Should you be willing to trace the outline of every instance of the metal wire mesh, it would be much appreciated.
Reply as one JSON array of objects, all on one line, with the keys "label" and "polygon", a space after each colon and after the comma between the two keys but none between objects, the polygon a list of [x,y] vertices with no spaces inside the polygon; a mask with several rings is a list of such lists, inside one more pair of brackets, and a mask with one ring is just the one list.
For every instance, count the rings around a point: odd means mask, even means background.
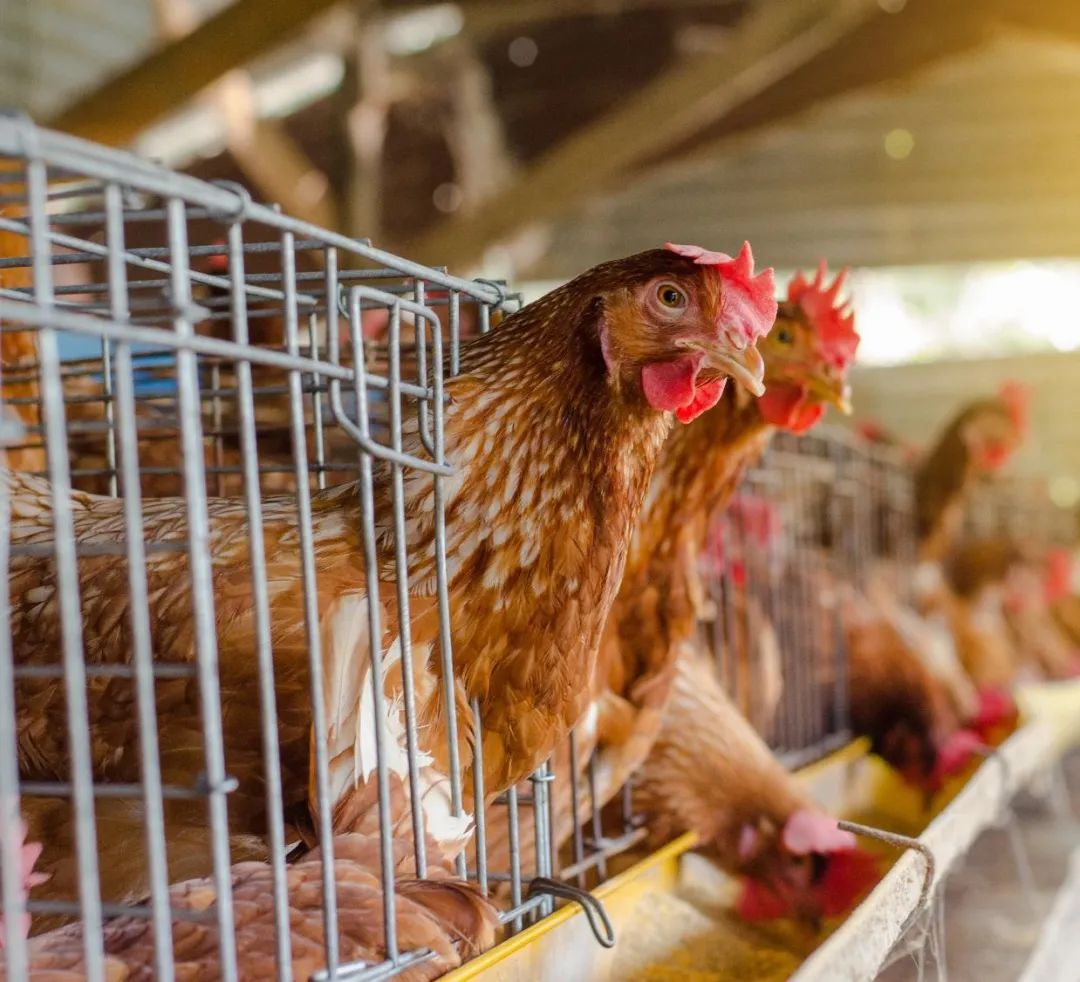
[{"label": "metal wire mesh", "polygon": [[1076,511],[1056,505],[1050,495],[1047,481],[1043,478],[1014,476],[1001,478],[979,485],[973,491],[965,513],[964,534],[973,539],[1001,536],[1035,549],[1053,545],[1072,546],[1078,539]]},{"label": "metal wire mesh", "polygon": [[760,462],[749,470],[730,508],[715,517],[710,550],[704,559],[714,615],[707,639],[718,661],[720,675],[742,711],[790,767],[816,760],[849,740],[845,641],[840,600],[845,583],[863,588],[873,563],[889,556],[904,573],[899,588],[907,589],[915,551],[912,471],[891,451],[870,445],[837,428],[821,427],[812,435],[798,438],[780,432]]},{"label": "metal wire mesh", "polygon": [[[333,810],[320,613],[319,508],[337,485],[353,504],[357,521],[348,533],[367,583],[379,584],[378,538],[393,569],[382,574],[402,667],[400,702],[388,706],[381,685],[370,687],[377,720],[400,711],[406,760],[392,775],[385,724],[375,725],[374,784],[380,879],[390,885],[400,871],[394,836],[410,827],[408,871],[422,877],[434,866],[424,835],[422,774],[411,666],[410,607],[415,594],[403,490],[410,481],[431,484],[436,545],[431,584],[439,630],[433,657],[444,679],[453,676],[442,484],[452,473],[443,448],[444,374],[455,374],[462,340],[493,328],[519,301],[502,284],[459,279],[256,205],[240,187],[211,185],[11,119],[0,118],[0,230],[24,245],[0,262],[0,326],[5,338],[35,337],[35,357],[6,365],[0,384],[0,413],[21,418],[25,435],[6,446],[7,466],[47,477],[50,534],[33,540],[0,537],[0,567],[47,560],[55,570],[60,644],[30,657],[13,657],[8,630],[0,633],[0,821],[10,830],[30,801],[51,801],[70,818],[77,868],[70,895],[28,904],[32,915],[81,920],[88,978],[104,978],[101,923],[119,912],[151,921],[157,978],[173,976],[172,924],[193,914],[171,906],[167,842],[174,808],[202,807],[208,832],[205,860],[218,901],[200,916],[217,920],[221,977],[237,977],[229,865],[237,859],[228,817],[246,790],[232,772],[224,734],[218,607],[210,553],[214,520],[231,507],[243,518],[251,624],[251,694],[265,810],[265,861],[272,867],[278,977],[291,977],[287,869],[299,840],[285,792],[289,776],[275,686],[274,595],[264,533],[287,511],[295,533],[295,583],[309,692],[313,837],[323,845],[322,896],[327,978],[384,978],[432,955],[397,944],[394,890],[384,890],[385,962],[347,964],[339,953],[331,819]],[[839,578],[858,580],[876,552],[913,557],[910,473],[887,457],[828,431],[802,441],[779,437],[714,530],[715,549],[704,559],[715,610],[710,636],[734,699],[791,765],[819,756],[847,739],[845,656],[835,585]],[[449,866],[501,900],[510,933],[551,912],[567,881],[583,889],[608,876],[610,860],[642,837],[625,788],[617,808],[602,809],[595,774],[570,739],[567,751],[475,813],[468,843]],[[99,804],[117,798],[140,804],[146,902],[131,903],[101,896]],[[127,663],[102,663],[84,645],[81,589],[86,563],[120,563],[126,574]],[[15,727],[19,700],[47,685],[62,686],[70,764],[64,774],[21,776]],[[95,759],[89,691],[100,684],[126,685],[138,735],[136,757],[121,774]],[[151,572],[162,556],[183,560],[174,590],[188,597],[193,658],[187,664],[158,658],[151,602],[160,585]],[[159,730],[161,690],[174,682],[195,692],[202,751],[197,770],[175,773]],[[447,743],[449,813],[464,816],[467,802],[489,800],[479,759],[467,789],[460,755],[465,742],[480,756],[483,737],[476,724]],[[26,946],[15,928],[22,904],[13,836],[5,835],[0,858],[10,974],[26,967]],[[73,505],[82,491],[120,500],[111,540],[77,535]],[[568,785],[574,833],[560,843],[552,808],[558,781]],[[147,534],[164,496],[179,502],[178,534]],[[366,613],[371,638],[381,638],[379,590],[371,590]],[[446,733],[459,734],[458,707],[450,690],[445,695]],[[393,811],[392,777],[407,787],[405,814]],[[424,452],[405,452],[402,431],[415,424]],[[383,646],[370,644],[373,676],[382,677]]]},{"label": "metal wire mesh", "polygon": [[[34,915],[76,916],[83,922],[88,975],[102,978],[101,919],[121,912],[153,920],[157,975],[171,977],[172,963],[166,851],[168,803],[183,798],[206,801],[223,978],[236,977],[229,881],[228,799],[237,789],[225,763],[209,543],[212,496],[238,496],[246,513],[265,782],[268,858],[274,868],[279,975],[288,978],[289,939],[284,876],[289,842],[283,815],[263,519],[267,492],[287,493],[296,509],[310,685],[320,841],[330,841],[331,800],[327,782],[315,548],[312,539],[312,496],[340,482],[356,482],[365,552],[372,557],[376,523],[390,524],[404,542],[403,481],[439,481],[451,471],[442,454],[442,374],[456,369],[459,342],[518,304],[499,284],[465,281],[290,219],[250,201],[240,188],[210,186],[10,119],[0,121],[3,193],[0,231],[25,239],[26,253],[1,260],[0,322],[9,336],[34,332],[38,358],[5,371],[4,410],[25,420],[25,437],[6,449],[9,462],[46,475],[51,485],[52,534],[46,544],[12,543],[10,563],[25,553],[54,553],[63,626],[63,656],[5,672],[0,792],[10,824],[28,798],[61,798],[70,806],[79,863],[75,896],[28,905]],[[82,648],[79,564],[104,552],[118,556],[129,572],[131,665],[94,665]],[[145,814],[148,901],[142,905],[101,901],[94,802],[104,796],[138,799]],[[14,706],[29,679],[64,681],[71,771],[60,780],[18,780]],[[87,682],[105,671],[136,689],[140,764],[132,780],[111,780],[94,765],[87,701]],[[166,665],[154,657],[146,567],[156,554],[186,552],[196,658],[191,665]],[[157,739],[155,690],[163,677],[184,677],[197,686],[205,756],[196,782],[173,783]],[[505,872],[487,869],[482,808],[472,844],[454,865],[487,887],[490,876],[512,884],[507,921],[513,929],[553,909],[550,895],[524,896],[529,881],[552,873],[551,842],[537,833],[532,857],[513,854]],[[393,933],[393,891],[386,893],[386,965],[341,965],[336,948],[334,868],[326,861],[323,887],[328,977],[377,977],[402,969],[426,953],[398,950]],[[114,543],[93,545],[76,537],[71,516],[71,489],[123,497],[123,530]],[[182,542],[144,540],[144,512],[152,497],[180,495],[187,529]],[[377,768],[384,883],[393,880],[387,767],[381,752]],[[508,822],[530,805],[542,829],[549,771],[536,774],[531,802],[507,796]],[[372,469],[389,465],[394,492],[390,518],[376,514]],[[395,578],[399,618],[408,622],[409,572],[404,547],[397,548]],[[410,746],[409,781],[418,803],[414,706],[406,681],[403,707]],[[427,454],[404,454],[400,434],[407,414],[415,414]],[[451,800],[456,813],[463,812],[460,763],[451,740]],[[426,873],[423,834],[413,834],[413,869]],[[7,964],[16,977],[26,948],[12,936]],[[445,618],[445,567],[439,564],[434,588]],[[448,676],[452,652],[444,630],[439,653]],[[18,893],[7,890],[3,909],[18,912]],[[474,800],[485,798],[479,767]],[[453,698],[445,706],[455,733]]]}]

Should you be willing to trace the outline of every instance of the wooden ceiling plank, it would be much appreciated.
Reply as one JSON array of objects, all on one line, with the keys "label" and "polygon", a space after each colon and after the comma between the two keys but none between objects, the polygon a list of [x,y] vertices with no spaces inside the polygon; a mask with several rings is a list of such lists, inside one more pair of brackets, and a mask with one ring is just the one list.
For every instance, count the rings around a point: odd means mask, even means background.
[{"label": "wooden ceiling plank", "polygon": [[673,67],[597,121],[569,136],[520,173],[517,180],[477,214],[453,218],[404,246],[410,256],[421,261],[466,267],[478,261],[489,246],[536,222],[551,219],[589,195],[608,186],[636,162],[686,138],[715,119],[729,113],[757,93],[776,84],[832,45],[879,8],[866,2],[808,2],[804,0],[773,0],[761,4],[734,30],[726,56],[702,55]]},{"label": "wooden ceiling plank", "polygon": [[184,36],[166,45],[84,97],[49,121],[49,126],[105,144],[127,145],[140,131],[183,104],[215,80],[294,38],[312,19],[335,4],[338,0],[237,0]]},{"label": "wooden ceiling plank", "polygon": [[1000,16],[1003,25],[1010,28],[1017,28],[1037,34],[1050,35],[1058,39],[1075,42],[1080,41],[1080,5],[1073,0],[1007,0]]},{"label": "wooden ceiling plank", "polygon": [[766,86],[709,126],[703,127],[680,143],[643,162],[645,168],[675,159],[704,153],[715,154],[728,141],[788,121],[838,97],[877,86],[909,80],[918,73],[984,44],[998,32],[1000,8],[1012,0],[909,0],[899,14],[879,13],[864,20],[833,45],[814,54],[786,77]]}]

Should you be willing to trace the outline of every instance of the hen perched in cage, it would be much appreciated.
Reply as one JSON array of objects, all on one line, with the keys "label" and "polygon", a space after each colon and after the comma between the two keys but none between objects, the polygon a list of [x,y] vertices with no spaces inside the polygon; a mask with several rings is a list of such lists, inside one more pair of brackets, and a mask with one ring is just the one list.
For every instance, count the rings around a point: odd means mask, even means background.
[{"label": "hen perched in cage", "polygon": [[[583,823],[595,839],[601,826],[593,814],[613,800],[647,756],[660,730],[677,660],[696,644],[708,597],[699,564],[707,544],[712,515],[728,501],[749,462],[757,458],[775,427],[806,430],[819,418],[826,402],[845,403],[845,374],[857,342],[851,319],[836,301],[843,277],[827,288],[822,267],[811,285],[797,277],[772,333],[761,343],[768,395],[753,401],[734,391],[683,430],[675,431],[665,448],[631,549],[618,598],[606,626],[593,687],[593,706],[555,770],[577,775],[577,786],[560,785],[553,790],[554,837],[573,857],[569,868],[580,872],[583,862]],[[711,719],[681,721],[691,745],[697,725],[712,726]],[[608,812],[606,827],[615,827],[618,817]],[[813,741],[808,732],[799,734],[808,748]],[[505,841],[492,839],[492,846],[506,847]],[[633,825],[625,833],[633,839]]]},{"label": "hen perched in cage", "polygon": [[[282,217],[224,191],[42,133],[43,159],[24,163],[28,220],[11,223],[33,243],[34,288],[4,295],[3,319],[19,329],[37,328],[50,481],[12,470],[3,472],[12,512],[9,575],[21,803],[49,878],[33,902],[53,917],[81,913],[87,959],[100,942],[98,884],[106,902],[131,904],[150,892],[158,946],[166,945],[165,882],[212,874],[221,963],[236,957],[231,892],[237,859],[269,860],[280,961],[286,957],[290,895],[284,859],[320,847],[327,935],[335,932],[331,856],[336,833],[375,834],[385,915],[381,957],[403,965],[393,929],[397,851],[403,847],[417,876],[463,874],[470,813],[538,766],[579,716],[600,633],[660,445],[675,416],[686,423],[720,399],[729,375],[760,395],[761,360],[754,345],[776,316],[770,273],[755,274],[748,246],[737,258],[676,245],[599,266],[467,343],[424,302],[431,292],[499,304],[500,290],[459,280]],[[104,339],[115,380],[119,498],[71,490],[56,328]],[[140,416],[134,406],[133,344],[150,344],[172,356],[184,498],[146,498],[138,470]],[[243,497],[206,497],[200,362],[226,366],[234,379]],[[359,480],[309,491],[304,389],[316,379],[336,422],[358,449]],[[263,434],[253,395],[276,372],[287,395],[296,495],[262,498],[258,450]],[[226,227],[228,278],[197,270],[188,246],[189,214],[205,209]],[[50,276],[50,246],[105,263],[106,282],[55,286]],[[197,330],[196,283],[229,291],[230,340]],[[248,302],[279,307],[285,351],[249,344]],[[74,211],[48,205],[49,167],[89,177]],[[364,357],[365,313],[384,310],[388,356],[381,375]],[[300,318],[324,322],[326,360],[300,355]],[[124,247],[125,226],[135,220],[158,224],[164,244],[133,250]],[[128,265],[158,273],[143,303],[131,302]],[[101,218],[105,244],[54,230]],[[415,382],[402,377],[405,318],[415,341]],[[296,255],[305,249],[321,255],[321,271],[301,280]],[[165,200],[163,209],[131,210],[131,188]],[[272,273],[245,274],[248,252],[274,257]],[[345,251],[383,267],[355,272],[338,268]],[[378,393],[386,409],[377,430],[370,409]]]}]

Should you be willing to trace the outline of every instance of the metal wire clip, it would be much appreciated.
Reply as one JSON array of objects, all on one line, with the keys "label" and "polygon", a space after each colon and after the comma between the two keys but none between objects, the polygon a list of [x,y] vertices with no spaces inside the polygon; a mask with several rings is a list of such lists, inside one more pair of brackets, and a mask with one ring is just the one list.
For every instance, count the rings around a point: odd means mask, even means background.
[{"label": "metal wire clip", "polygon": [[545,894],[578,903],[583,909],[591,930],[598,943],[603,947],[609,949],[614,947],[616,940],[615,932],[603,903],[589,892],[565,882],[546,877],[535,877],[530,882],[527,894],[530,898],[539,894]]}]

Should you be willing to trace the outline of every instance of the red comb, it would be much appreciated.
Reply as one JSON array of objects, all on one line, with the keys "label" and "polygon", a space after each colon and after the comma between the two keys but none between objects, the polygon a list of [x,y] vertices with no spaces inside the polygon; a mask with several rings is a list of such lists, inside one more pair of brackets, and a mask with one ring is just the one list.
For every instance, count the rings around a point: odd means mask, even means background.
[{"label": "red comb", "polygon": [[836,820],[822,812],[809,808],[800,808],[791,814],[784,826],[783,835],[784,846],[792,853],[798,855],[807,855],[813,853],[825,855],[831,853],[855,848],[856,839],[852,833],[839,829]]},{"label": "red comb", "polygon": [[847,278],[849,267],[842,269],[830,286],[826,286],[827,264],[822,259],[812,280],[808,280],[802,272],[798,272],[789,283],[787,299],[800,307],[817,333],[821,349],[827,360],[841,370],[846,369],[854,359],[860,339],[854,328],[854,314],[849,308],[847,301],[838,302],[838,296]]},{"label": "red comb", "polygon": [[665,243],[665,249],[692,260],[697,264],[714,266],[725,285],[724,314],[749,345],[753,344],[769,332],[776,318],[775,282],[772,268],[766,268],[755,275],[753,254],[749,242],[744,242],[738,256],[733,258],[726,254],[709,251],[699,246]]},{"label": "red comb", "polygon": [[1073,567],[1072,556],[1069,550],[1063,547],[1053,547],[1047,554],[1044,586],[1047,603],[1053,604],[1070,594],[1072,589]]},{"label": "red comb", "polygon": [[989,687],[978,690],[978,706],[976,712],[969,725],[984,743],[994,743],[995,730],[1004,729],[1011,729],[1017,720],[1017,706],[1011,694],[1005,689]]},{"label": "red comb", "polygon": [[1030,393],[1027,387],[1017,381],[1006,381],[1000,387],[998,397],[1005,407],[1018,433],[1023,436],[1027,431],[1030,403]]},{"label": "red comb", "polygon": [[940,748],[931,781],[939,785],[945,778],[958,772],[966,766],[976,752],[986,749],[986,743],[971,729],[961,729],[951,734]]}]

